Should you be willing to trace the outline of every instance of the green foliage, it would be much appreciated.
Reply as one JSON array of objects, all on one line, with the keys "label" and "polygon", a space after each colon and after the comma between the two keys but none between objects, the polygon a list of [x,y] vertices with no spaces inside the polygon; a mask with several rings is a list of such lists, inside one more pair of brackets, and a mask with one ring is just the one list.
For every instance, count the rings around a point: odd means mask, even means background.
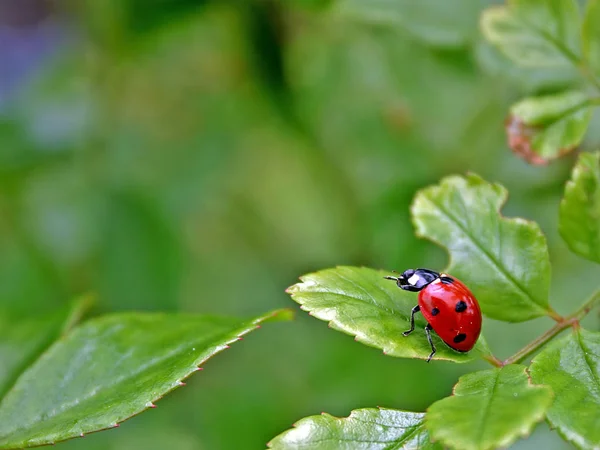
[{"label": "green foliage", "polygon": [[559,228],[560,234],[573,252],[587,259],[600,263],[600,153],[596,152],[592,154],[581,154],[573,171],[571,179],[566,186],[564,196],[560,206],[560,215]]},{"label": "green foliage", "polygon": [[481,24],[483,33],[488,40],[495,45],[507,56],[518,64],[529,66],[543,66],[552,67],[567,66],[578,59],[580,54],[579,33],[579,13],[577,4],[575,0],[511,0],[507,6],[498,6],[490,8],[482,14]]},{"label": "green foliage", "polygon": [[[287,289],[292,298],[314,317],[328,321],[331,328],[353,335],[357,341],[383,350],[385,354],[398,357],[412,357],[426,359],[432,351],[423,332],[416,332],[406,337],[401,334],[410,328],[410,312],[416,301],[415,295],[399,289],[394,282],[383,278],[393,274],[368,268],[346,267],[339,267],[301,276],[302,282]],[[461,353],[451,350],[435,335],[434,340],[438,351],[433,358],[458,362],[466,362],[472,360],[479,353],[487,353],[487,347],[482,336],[474,352],[470,353]],[[427,324],[421,315],[415,317],[416,327],[422,330]]]},{"label": "green foliage", "polygon": [[416,195],[411,210],[418,235],[430,239],[446,248],[450,255],[450,263],[447,271],[465,282],[473,291],[480,303],[484,314],[495,319],[518,322],[549,314],[548,293],[550,278],[550,266],[546,240],[537,224],[520,219],[508,219],[501,216],[500,210],[507,198],[507,192],[501,185],[488,183],[476,175],[464,177],[448,177],[438,185],[427,188]]},{"label": "green foliage", "polygon": [[534,386],[530,384],[525,366],[509,365],[501,368],[472,373],[461,377],[453,391],[454,395],[439,401],[429,407],[425,419],[433,439],[451,447],[469,450],[484,450],[496,448],[504,448],[513,443],[519,436],[526,436],[539,421],[543,419],[546,410],[552,402],[552,390],[546,386]]},{"label": "green foliage", "polygon": [[473,41],[480,7],[477,3],[470,0],[459,0],[451,3],[434,0],[423,0],[416,2],[409,0],[402,0],[391,2],[387,0],[339,0],[336,8],[343,16],[347,15],[357,20],[392,26],[396,25],[404,29],[413,36],[427,44],[438,47],[460,47],[468,44]]},{"label": "green foliage", "polygon": [[306,417],[295,424],[293,429],[287,431],[276,437],[269,443],[268,447],[277,450],[287,450],[307,448],[318,450],[381,450],[393,448],[399,450],[406,449],[441,450],[441,446],[430,441],[428,433],[424,426],[424,414],[381,408],[366,408],[350,412],[350,416],[346,418],[337,418],[325,413],[319,416]]},{"label": "green foliage", "polygon": [[0,403],[0,448],[8,449],[44,445],[117,426],[120,422],[153,406],[153,402],[180,386],[183,380],[198,370],[198,366],[268,320],[290,318],[288,310],[280,310],[248,320],[226,317],[174,314],[126,313],[110,315],[89,321],[56,342],[20,375],[16,382]]},{"label": "green foliage", "polygon": [[[547,314],[558,322],[549,331],[503,362],[494,357],[480,340],[478,354],[497,368],[468,374],[460,378],[451,396],[433,403],[415,426],[428,431],[432,441],[445,447],[470,450],[503,448],[530,434],[538,422],[546,418],[569,440],[584,448],[596,448],[600,442],[596,426],[600,405],[598,396],[600,373],[600,335],[580,329],[579,320],[600,302],[600,291],[596,292],[579,310],[566,317],[559,316],[548,303],[550,264],[545,238],[536,222],[501,217],[500,212],[508,193],[501,185],[489,183],[475,175],[465,177],[453,176],[417,193],[411,210],[417,233],[447,248],[452,258],[447,272],[460,278],[472,288],[486,315],[506,321],[516,322]],[[408,326],[409,312],[416,296],[381,281],[387,273],[366,268],[339,267],[303,276],[301,282],[287,290],[301,307],[320,319],[329,321],[331,327],[356,336],[358,341],[377,347],[394,356],[424,358],[429,349],[405,338],[401,334]],[[357,441],[385,449],[396,436],[389,433],[386,420],[374,429],[370,422],[377,409],[355,414],[346,419],[337,419],[330,416],[305,418],[295,428],[273,439],[272,448],[301,448],[318,444],[330,449],[342,442],[352,449]],[[597,202],[594,196],[578,195],[578,203],[572,201],[574,185],[584,183],[577,174],[567,188],[566,200],[574,214],[583,214]],[[530,369],[535,385],[530,382],[526,366],[518,364],[571,325],[575,331],[568,339],[558,340],[537,356]],[[576,172],[582,172],[583,163],[594,195],[597,187],[598,154],[582,156]],[[534,116],[539,113],[523,107],[524,114]],[[405,449],[403,440],[393,444]],[[418,326],[426,325],[421,318],[417,318]],[[444,346],[445,355],[453,353]],[[370,419],[360,419],[366,413]]]},{"label": "green foliage", "polygon": [[85,299],[75,303],[71,306],[62,308],[50,315],[46,314],[24,318],[20,317],[14,317],[10,312],[4,311],[0,316],[0,358],[2,365],[0,372],[0,398],[4,397],[9,389],[27,366],[37,359],[46,348],[74,325],[89,306],[89,301]]},{"label": "green foliage", "polygon": [[544,161],[554,159],[571,151],[581,143],[589,125],[592,111],[588,96],[580,91],[568,91],[539,97],[528,97],[511,106],[510,126],[517,127],[522,127],[521,133],[527,137],[530,149]]},{"label": "green foliage", "polygon": [[[37,406],[52,399],[78,395],[68,387],[39,390],[58,375],[39,370],[39,358],[51,343],[66,346],[67,299],[80,292],[97,292],[101,312],[136,309],[178,311],[181,322],[169,324],[175,339],[197,312],[238,316],[279,308],[289,300],[282,291],[297,275],[340,264],[349,266],[339,270],[376,273],[377,279],[349,278],[371,292],[348,286],[348,291],[396,308],[388,311],[349,299],[347,309],[361,314],[345,316],[344,301],[323,302],[318,292],[305,292],[317,315],[336,315],[331,327],[344,329],[372,346],[398,348],[403,358],[386,358],[307,317],[279,330],[276,340],[263,332],[213,363],[197,382],[177,391],[153,413],[140,415],[116,432],[96,433],[60,445],[88,450],[130,449],[264,448],[266,441],[318,406],[340,416],[366,402],[422,411],[448,393],[458,377],[486,362],[501,366],[481,340],[475,351],[459,355],[435,338],[442,359],[470,361],[474,364],[424,363],[421,358],[429,351],[422,331],[404,339],[408,313],[416,300],[379,276],[389,273],[356,268],[363,265],[401,270],[415,266],[441,269],[446,262],[439,248],[413,236],[408,208],[415,192],[432,183],[419,196],[441,188],[446,176],[476,172],[507,187],[512,192],[506,214],[534,219],[547,231],[552,264],[552,307],[548,306],[547,280],[541,263],[532,273],[541,284],[535,295],[523,270],[513,276],[523,292],[501,277],[502,265],[508,271],[547,246],[534,223],[504,221],[495,207],[505,189],[482,182],[493,195],[469,206],[474,221],[531,235],[531,241],[502,236],[497,266],[479,264],[474,273],[460,274],[470,287],[489,279],[516,310],[500,312],[500,302],[476,285],[485,311],[520,320],[526,315],[551,315],[557,324],[521,350],[515,351],[547,326],[548,317],[519,326],[484,319],[485,339],[510,363],[524,362],[595,307],[595,297],[570,316],[559,316],[596,285],[597,267],[558,242],[556,208],[571,158],[538,169],[527,166],[507,152],[501,125],[511,106],[506,101],[523,99],[544,124],[508,120],[510,147],[531,162],[545,163],[579,144],[594,149],[599,137],[594,115],[584,140],[588,112],[599,104],[597,0],[588,1],[581,18],[575,2],[523,0],[496,7],[481,20],[487,43],[477,30],[480,9],[498,1],[385,0],[199,1],[88,0],[52,4],[61,20],[45,20],[40,28],[43,44],[19,41],[35,32],[8,24],[11,46],[0,46],[0,58],[18,48],[19,64],[5,64],[9,83],[0,82],[0,306],[0,318],[0,392],[9,390],[34,364],[40,374],[29,382]],[[104,405],[99,397],[48,417],[47,424],[86,409],[67,426],[107,420],[150,397],[154,387]],[[363,432],[376,437],[382,418],[371,410],[352,419],[317,418],[300,427],[302,433],[329,428],[338,443],[348,429],[358,445]],[[427,414],[384,409],[386,416],[415,424],[413,439],[427,435]],[[519,448],[552,448],[561,445],[556,434],[541,426]],[[452,242],[440,242],[451,253],[450,271],[485,257],[467,245],[464,254],[452,252]],[[591,224],[595,209],[591,196],[578,197],[567,213]],[[10,435],[18,437],[32,425],[43,431],[28,409],[14,411],[0,429],[19,423],[26,427]],[[594,430],[568,423],[578,442],[596,442]],[[29,60],[36,47],[51,46],[55,35],[63,42],[35,61]],[[490,232],[474,225],[468,231],[471,238],[490,244]],[[593,252],[589,234],[567,232],[565,239],[588,241],[585,252]],[[416,446],[396,437],[406,431],[391,427],[391,446]],[[468,187],[453,199],[440,198],[456,209],[471,191]],[[569,403],[570,390],[556,391],[556,404]],[[426,225],[440,235],[452,232],[431,221]],[[7,33],[5,8],[0,8],[0,32]],[[165,372],[153,366],[139,381]],[[597,328],[595,310],[582,324]],[[151,383],[161,389],[172,376],[168,375]],[[323,278],[323,289],[343,281]],[[583,94],[581,110],[568,109]],[[596,183],[584,176],[587,195]],[[101,379],[103,389],[117,378]],[[155,342],[159,329],[147,341]]]},{"label": "green foliage", "polygon": [[600,447],[600,430],[598,426],[598,417],[600,417],[600,333],[592,332],[582,329],[576,329],[563,338],[552,343],[533,360],[530,370],[532,380],[536,383],[550,386],[556,395],[556,399],[548,411],[547,416],[549,423],[558,430],[560,434],[580,448],[593,449]]},{"label": "green foliage", "polygon": [[[585,16],[582,21],[577,1],[573,0],[514,0],[507,6],[492,7],[482,14],[481,25],[484,36],[517,65],[539,69],[565,70],[572,69],[579,71],[582,79],[595,90],[595,94],[591,89],[548,93],[543,96],[529,97],[512,106],[507,126],[509,145],[515,152],[531,163],[542,164],[570,152],[581,143],[588,128],[591,115],[591,107],[597,105],[600,82],[596,77],[598,66],[599,16],[597,2],[592,0],[587,6]],[[580,86],[572,80],[569,84]]]}]

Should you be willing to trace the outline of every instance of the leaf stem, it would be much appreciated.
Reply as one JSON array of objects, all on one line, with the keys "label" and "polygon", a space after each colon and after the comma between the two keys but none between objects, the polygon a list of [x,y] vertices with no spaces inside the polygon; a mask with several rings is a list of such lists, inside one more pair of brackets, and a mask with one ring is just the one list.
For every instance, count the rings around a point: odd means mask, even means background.
[{"label": "leaf stem", "polygon": [[483,355],[482,358],[494,366],[499,368],[503,367],[503,361],[502,361],[498,358],[492,354],[486,354],[488,355]]},{"label": "leaf stem", "polygon": [[553,327],[517,352],[502,363],[503,366],[520,362],[538,350],[549,341],[568,327],[579,327],[579,321],[588,314],[590,310],[600,302],[600,288],[590,296],[577,311],[570,315],[561,319]]}]

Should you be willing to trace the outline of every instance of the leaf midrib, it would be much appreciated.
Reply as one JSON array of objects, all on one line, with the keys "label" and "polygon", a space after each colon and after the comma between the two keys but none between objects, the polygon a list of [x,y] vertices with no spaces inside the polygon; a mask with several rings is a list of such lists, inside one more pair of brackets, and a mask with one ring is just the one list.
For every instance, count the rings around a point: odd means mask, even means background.
[{"label": "leaf midrib", "polygon": [[[444,217],[461,231],[481,254],[486,257],[491,264],[495,266],[505,279],[511,283],[530,302],[537,308],[545,312],[547,312],[531,295],[531,294],[524,289],[510,274],[494,257],[486,251],[482,244],[469,234],[467,229],[447,211],[446,211],[442,205],[437,203],[433,198],[429,197],[429,201],[438,208],[442,215]],[[509,220],[501,216],[498,221],[504,221]]]},{"label": "leaf midrib", "polygon": [[485,405],[483,414],[480,416],[482,420],[480,422],[481,426],[479,428],[480,431],[477,439],[480,449],[481,445],[485,431],[487,420],[486,420],[490,410],[492,401],[497,388],[498,380],[500,376],[502,368],[496,372],[496,374],[490,395],[487,397],[487,401]]},{"label": "leaf midrib", "polygon": [[[104,386],[102,391],[106,392],[127,381],[128,380],[136,378],[139,374],[147,371],[149,367],[153,367],[162,362],[175,356],[180,353],[185,349],[189,349],[189,342],[187,342],[177,347],[167,354],[164,355],[159,358],[153,359],[153,363],[149,366],[145,366],[141,369],[131,372],[128,376],[119,378],[114,382]],[[65,408],[58,411],[54,414],[49,416],[44,420],[39,420],[41,416],[19,427],[6,430],[10,433],[13,433],[36,426],[37,424],[41,424],[50,421],[56,417],[94,398],[96,394],[89,394],[89,393],[79,398],[77,402],[72,402]],[[214,343],[220,335],[224,337],[231,336],[231,332],[225,332],[210,338],[212,344],[208,344],[207,347],[219,346]],[[197,365],[201,364],[219,351],[213,351],[200,360]],[[5,439],[10,437],[7,435],[0,436],[0,442]],[[245,327],[241,333],[249,328]],[[228,339],[222,342],[227,343]],[[194,373],[192,371],[188,373]]]}]

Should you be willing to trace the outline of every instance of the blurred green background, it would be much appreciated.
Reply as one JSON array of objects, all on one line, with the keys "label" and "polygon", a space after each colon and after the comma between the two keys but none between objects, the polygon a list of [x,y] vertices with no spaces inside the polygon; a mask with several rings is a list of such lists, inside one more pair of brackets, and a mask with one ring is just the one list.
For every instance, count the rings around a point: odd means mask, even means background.
[{"label": "blurred green background", "polygon": [[[482,41],[477,27],[479,13],[489,2],[476,0],[368,1],[281,0],[120,0],[86,1],[0,0],[0,302],[23,314],[52,309],[83,292],[98,291],[97,313],[119,310],[173,310],[243,316],[285,306],[299,310],[296,322],[269,325],[208,363],[205,369],[151,410],[112,430],[60,445],[66,449],[260,449],[299,418],[324,411],[343,416],[356,408],[376,405],[419,411],[446,395],[461,374],[486,366],[482,363],[463,365],[394,359],[359,344],[301,312],[283,291],[303,273],[342,264],[401,270],[418,266],[442,269],[447,255],[434,245],[414,237],[408,209],[415,191],[449,174],[472,171],[508,187],[512,195],[504,213],[538,220],[548,237],[553,266],[552,299],[559,313],[569,312],[596,287],[599,272],[592,264],[571,255],[557,233],[557,205],[574,159],[569,157],[546,167],[530,167],[507,149],[502,125],[509,105],[524,94],[547,91],[568,81],[573,74],[517,70]],[[505,358],[550,326],[548,318],[516,325],[485,320],[484,331],[496,355]],[[543,424],[531,437],[516,448],[570,448]],[[586,319],[588,327],[598,329],[598,315]],[[587,147],[597,140],[593,128]]]}]

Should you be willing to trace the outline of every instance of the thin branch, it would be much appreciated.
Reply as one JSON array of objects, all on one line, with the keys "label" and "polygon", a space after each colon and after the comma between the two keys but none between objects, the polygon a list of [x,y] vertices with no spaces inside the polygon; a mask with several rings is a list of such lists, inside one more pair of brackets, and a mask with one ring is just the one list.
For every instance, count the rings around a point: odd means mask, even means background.
[{"label": "thin branch", "polygon": [[596,305],[600,303],[600,288],[590,296],[577,311],[561,320],[545,333],[540,336],[503,362],[502,365],[506,365],[520,362],[540,349],[545,344],[567,328],[572,327],[578,328],[580,320],[588,314]]}]

